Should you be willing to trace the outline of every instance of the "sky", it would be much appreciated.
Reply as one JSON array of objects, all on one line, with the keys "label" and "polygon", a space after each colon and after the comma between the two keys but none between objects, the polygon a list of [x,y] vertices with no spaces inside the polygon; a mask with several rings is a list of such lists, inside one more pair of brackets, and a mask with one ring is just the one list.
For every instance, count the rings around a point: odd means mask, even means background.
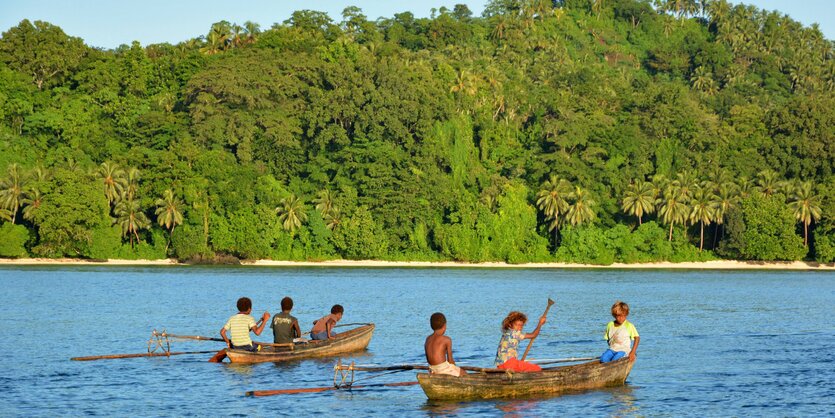
[{"label": "sky", "polygon": [[[396,13],[409,11],[418,17],[428,17],[431,9],[445,6],[451,10],[458,3],[466,3],[475,15],[480,15],[487,0],[417,0],[407,1],[385,0],[241,0],[235,1],[201,0],[0,0],[0,32],[4,32],[24,19],[46,21],[62,28],[68,35],[82,38],[88,45],[108,49],[137,40],[143,45],[167,42],[173,44],[206,34],[213,23],[224,20],[242,25],[247,20],[260,24],[262,29],[267,29],[274,23],[282,23],[294,10],[311,9],[325,12],[336,21],[342,21],[341,12],[347,6],[358,6],[371,21],[381,17],[391,17]],[[826,38],[835,41],[835,0],[746,0],[745,4],[752,4],[762,9],[780,11],[808,26],[817,22]]]}]

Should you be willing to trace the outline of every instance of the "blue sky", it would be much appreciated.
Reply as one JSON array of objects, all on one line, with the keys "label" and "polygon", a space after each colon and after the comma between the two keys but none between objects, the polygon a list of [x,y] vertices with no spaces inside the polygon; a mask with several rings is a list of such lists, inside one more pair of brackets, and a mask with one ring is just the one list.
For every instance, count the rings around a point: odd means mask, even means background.
[{"label": "blue sky", "polygon": [[[286,0],[249,0],[229,1],[207,0],[149,0],[139,1],[107,0],[0,0],[0,32],[4,32],[24,19],[46,21],[59,26],[69,35],[81,37],[90,46],[112,48],[138,40],[142,45],[165,42],[174,43],[206,34],[212,23],[223,20],[241,24],[248,20],[258,23],[265,29],[277,22],[284,22],[294,10],[311,9],[327,12],[335,21],[341,20],[341,12],[345,7],[353,5],[360,7],[371,20],[381,17],[390,17],[404,11],[410,11],[417,16],[428,16],[431,9],[445,6],[451,9],[456,3],[466,3],[477,16],[483,10],[486,0],[414,0],[409,2],[389,0],[324,0],[308,1]],[[835,40],[835,0],[749,0],[744,2],[768,10],[778,10],[807,25],[817,22],[827,39]]]}]

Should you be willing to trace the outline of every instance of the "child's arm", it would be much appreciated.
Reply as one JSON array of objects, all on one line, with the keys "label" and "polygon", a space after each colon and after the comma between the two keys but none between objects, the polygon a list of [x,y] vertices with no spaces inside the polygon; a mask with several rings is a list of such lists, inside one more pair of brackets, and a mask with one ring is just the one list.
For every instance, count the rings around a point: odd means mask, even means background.
[{"label": "child's arm", "polygon": [[297,338],[301,337],[300,327],[297,320],[293,322],[293,325],[294,337]]},{"label": "child's arm", "polygon": [[332,320],[328,320],[326,323],[326,334],[328,339],[331,339],[332,337],[331,333],[334,326],[336,322]]},{"label": "child's arm", "polygon": [[251,330],[257,335],[260,335],[264,328],[268,319],[269,319],[270,315],[268,312],[264,312],[264,313],[259,321],[259,324],[255,324],[257,325]]},{"label": "child's arm", "polygon": [[635,336],[631,351],[629,354],[629,360],[630,362],[635,361],[636,357],[636,352],[639,344],[640,338],[640,336]]},{"label": "child's arm", "polygon": [[226,334],[226,328],[224,327],[220,329],[220,334],[224,341],[226,342],[227,348],[231,348],[231,344]]},{"label": "child's arm", "polygon": [[455,364],[452,353],[452,343],[451,338],[447,337],[446,340],[447,340],[446,349],[447,361],[451,364]]},{"label": "child's arm", "polygon": [[536,338],[539,334],[542,326],[546,321],[546,317],[542,316],[539,320],[538,324],[533,333],[526,334],[524,335],[524,339],[529,339]]}]

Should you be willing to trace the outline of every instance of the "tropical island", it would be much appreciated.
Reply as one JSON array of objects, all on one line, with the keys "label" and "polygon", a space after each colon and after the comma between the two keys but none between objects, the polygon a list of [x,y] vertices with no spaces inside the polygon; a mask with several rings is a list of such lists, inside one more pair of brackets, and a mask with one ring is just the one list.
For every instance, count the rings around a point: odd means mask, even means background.
[{"label": "tropical island", "polygon": [[96,49],[47,22],[25,20],[1,34],[0,55],[0,258],[163,260],[218,263],[230,260],[436,262],[573,263],[599,265],[727,260],[834,262],[835,254],[835,72],[833,44],[815,26],[806,27],[784,15],[724,1],[563,0],[495,0],[478,16],[463,3],[418,19],[409,11],[371,22],[358,7],[347,7],[337,19],[313,10],[296,11],[288,20],[264,29],[252,23],[216,22],[205,36],[177,44],[124,45],[113,50]]}]

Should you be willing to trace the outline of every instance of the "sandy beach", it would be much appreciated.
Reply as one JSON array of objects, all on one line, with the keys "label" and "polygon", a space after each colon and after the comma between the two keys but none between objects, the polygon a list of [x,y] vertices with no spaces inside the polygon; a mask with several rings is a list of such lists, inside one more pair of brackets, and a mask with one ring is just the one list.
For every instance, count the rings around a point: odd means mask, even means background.
[{"label": "sandy beach", "polygon": [[[664,262],[627,264],[617,263],[610,265],[598,265],[563,263],[541,263],[511,264],[500,262],[470,263],[456,262],[389,261],[371,260],[290,261],[270,260],[259,260],[251,261],[243,260],[241,266],[300,267],[343,267],[386,268],[522,268],[569,269],[573,268],[590,269],[690,269],[713,270],[794,270],[835,271],[835,263],[826,264],[799,261],[791,262],[770,262],[719,260],[700,262],[684,262],[680,263]],[[166,266],[177,265],[186,266],[173,259],[147,260],[92,260],[61,258],[57,259],[37,258],[6,259],[0,257],[0,265],[104,265],[127,266]]]}]

